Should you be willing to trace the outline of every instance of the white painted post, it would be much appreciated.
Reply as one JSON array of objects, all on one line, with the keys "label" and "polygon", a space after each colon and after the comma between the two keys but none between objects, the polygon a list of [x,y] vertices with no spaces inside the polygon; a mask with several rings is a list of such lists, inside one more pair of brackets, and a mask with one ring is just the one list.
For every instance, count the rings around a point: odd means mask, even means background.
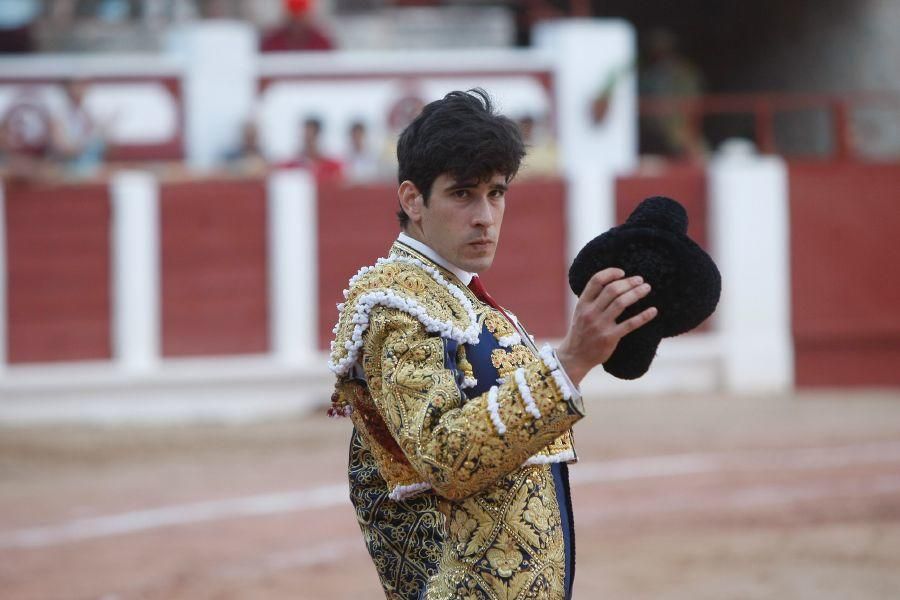
[{"label": "white painted post", "polygon": [[8,346],[9,342],[8,338],[7,319],[7,298],[8,270],[6,258],[6,244],[5,191],[2,180],[0,180],[0,373],[4,370],[6,366],[8,358]]},{"label": "white painted post", "polygon": [[[615,224],[615,179],[618,174],[633,169],[637,163],[637,113],[635,73],[636,45],[634,27],[624,20],[574,19],[543,23],[534,29],[535,47],[549,53],[554,63],[554,83],[560,156],[560,170],[567,178],[567,251],[570,262],[586,243]],[[592,109],[594,100],[600,96],[607,89],[608,109],[603,119],[595,123]]]},{"label": "white painted post", "polygon": [[[567,255],[569,264],[581,249],[592,239],[615,225],[615,175],[607,169],[595,167],[569,177],[566,192]],[[570,292],[567,295],[570,311],[574,308],[578,298]],[[568,289],[567,280],[565,284]]]},{"label": "white painted post", "polygon": [[167,48],[170,53],[183,57],[185,64],[184,82],[187,160],[194,169],[208,169],[221,160],[225,152],[239,143],[242,124],[252,116],[257,92],[257,36],[254,29],[248,24],[236,21],[210,20],[193,22],[172,30],[167,41]]},{"label": "white painted post", "polygon": [[[554,64],[554,83],[561,170],[569,176],[577,176],[585,170],[605,168],[611,172],[620,172],[632,169],[637,165],[636,40],[634,27],[625,20],[571,19],[541,23],[534,30],[535,47],[548,53]],[[594,101],[605,94],[609,104],[604,117],[597,122],[593,111]]]},{"label": "white painted post", "polygon": [[280,363],[293,366],[303,365],[317,350],[318,289],[317,218],[316,208],[317,192],[314,179],[308,171],[294,170],[273,172],[268,181],[268,220],[270,299],[270,337],[275,358]]},{"label": "white painted post", "polygon": [[160,285],[159,194],[157,181],[152,174],[136,171],[125,171],[115,174],[111,182],[112,224],[113,355],[122,369],[129,371],[140,372],[150,371],[158,365],[160,353]]},{"label": "white painted post", "polygon": [[709,169],[710,212],[712,250],[722,275],[722,294],[716,317],[724,349],[723,372],[726,391],[742,393],[790,390],[793,385],[793,346],[790,317],[790,242],[787,170],[783,160],[774,156],[760,156],[742,151],[721,154],[714,158]]}]

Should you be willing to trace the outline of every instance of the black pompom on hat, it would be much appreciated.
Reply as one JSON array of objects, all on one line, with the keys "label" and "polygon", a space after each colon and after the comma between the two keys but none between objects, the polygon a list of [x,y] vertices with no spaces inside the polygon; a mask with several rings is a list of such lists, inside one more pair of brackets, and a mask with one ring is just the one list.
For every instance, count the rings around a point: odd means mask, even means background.
[{"label": "black pompom on hat", "polygon": [[657,307],[659,313],[653,320],[622,338],[613,354],[603,365],[606,371],[620,379],[637,379],[647,372],[662,338],[682,334],[698,326],[714,312],[720,296],[721,286],[720,273],[710,256],[687,236],[688,216],[682,205],[667,197],[653,197],[643,200],[623,224],[613,228],[590,241],[577,255],[569,270],[569,284],[574,293],[580,296],[590,278],[603,269],[616,267],[625,271],[626,276],[640,275],[652,287],[649,294],[623,312],[618,321],[624,321],[651,306]]}]

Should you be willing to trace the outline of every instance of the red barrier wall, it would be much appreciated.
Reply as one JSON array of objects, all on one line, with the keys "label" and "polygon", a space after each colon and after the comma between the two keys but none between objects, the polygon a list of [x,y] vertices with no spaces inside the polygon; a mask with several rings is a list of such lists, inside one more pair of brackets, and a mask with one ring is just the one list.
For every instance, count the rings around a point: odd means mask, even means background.
[{"label": "red barrier wall", "polygon": [[[523,180],[513,184],[509,193],[498,253],[493,267],[484,274],[485,285],[501,304],[507,305],[536,336],[555,337],[564,335],[567,320],[566,303],[565,214],[565,187],[560,180]],[[344,187],[339,184],[322,183],[319,189],[318,219],[319,287],[319,317],[320,347],[327,348],[332,336],[331,330],[337,318],[336,303],[342,301],[342,292],[348,280],[361,266],[372,264],[379,256],[385,256],[399,229],[394,214],[397,210],[396,185]]]},{"label": "red barrier wall", "polygon": [[900,279],[897,275],[900,258],[900,246],[897,239],[900,228],[900,165],[830,164],[789,164],[791,214],[792,321],[795,346],[797,386],[900,385]]},{"label": "red barrier wall", "polygon": [[164,183],[160,189],[162,356],[210,355],[262,353],[269,351],[268,317],[267,230],[266,189],[264,181],[231,180],[207,181]]},{"label": "red barrier wall", "polygon": [[110,214],[107,184],[55,185],[23,185],[7,184],[5,188],[7,275],[8,360],[12,363],[106,359],[111,358],[110,323],[110,251],[109,242]]},{"label": "red barrier wall", "polygon": [[494,264],[482,277],[485,286],[501,305],[506,306],[515,313],[533,335],[544,338],[560,338],[565,335],[569,320],[567,299],[571,294],[567,281],[568,261],[566,255],[566,187],[563,181],[555,179],[528,179],[512,185],[508,196],[501,238]]},{"label": "red barrier wall", "polygon": [[689,219],[688,235],[703,248],[708,250],[707,197],[706,171],[703,165],[673,165],[663,167],[651,173],[641,173],[618,178],[616,182],[616,224],[621,224],[641,201],[650,196],[666,196],[674,199],[681,203],[687,211]]},{"label": "red barrier wall", "polygon": [[342,291],[346,288],[348,280],[363,266],[373,264],[378,257],[386,256],[389,248],[399,231],[394,213],[397,209],[396,186],[385,185],[347,186],[331,182],[320,182],[318,188],[317,220],[318,240],[318,298],[319,348],[327,349],[332,338],[332,329],[337,319],[336,303],[343,301]]}]

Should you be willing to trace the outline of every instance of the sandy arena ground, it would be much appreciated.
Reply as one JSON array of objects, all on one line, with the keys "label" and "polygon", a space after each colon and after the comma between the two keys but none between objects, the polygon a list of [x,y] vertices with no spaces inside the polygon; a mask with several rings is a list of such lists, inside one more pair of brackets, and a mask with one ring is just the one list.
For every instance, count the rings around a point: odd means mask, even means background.
[{"label": "sandy arena ground", "polygon": [[[900,393],[830,392],[778,398],[671,397],[664,399],[588,399],[589,417],[575,427],[580,461],[572,470],[577,537],[576,599],[900,599]],[[382,597],[346,496],[345,471],[349,424],[318,416],[243,426],[199,426],[106,429],[93,427],[0,429],[0,599],[21,599],[376,599]]]}]

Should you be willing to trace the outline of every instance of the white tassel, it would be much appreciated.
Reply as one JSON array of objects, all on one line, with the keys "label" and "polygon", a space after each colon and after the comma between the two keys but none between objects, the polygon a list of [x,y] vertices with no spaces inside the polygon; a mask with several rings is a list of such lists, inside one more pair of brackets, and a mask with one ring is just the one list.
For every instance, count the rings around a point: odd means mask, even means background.
[{"label": "white tassel", "polygon": [[524,465],[532,466],[537,465],[543,465],[575,461],[575,455],[573,450],[567,450],[556,454],[548,455],[536,454],[527,459]]},{"label": "white tassel", "polygon": [[567,377],[562,373],[561,368],[562,368],[557,359],[554,351],[550,346],[545,344],[540,351],[540,356],[543,361],[549,370],[551,375],[558,387],[563,398],[567,400],[571,399],[574,395],[574,391],[568,382]]},{"label": "white tassel", "polygon": [[490,388],[488,393],[487,406],[490,417],[499,435],[504,435],[506,431],[506,427],[499,414],[499,405],[497,399],[499,389],[495,386]]},{"label": "white tassel", "polygon": [[430,489],[431,485],[426,482],[421,482],[407,485],[397,486],[393,488],[389,495],[390,500],[400,501],[411,497],[423,491]]},{"label": "white tassel", "polygon": [[530,389],[525,378],[524,369],[520,368],[514,372],[514,376],[519,392],[523,399],[527,411],[533,415],[535,419],[540,419],[542,416],[531,393]]},{"label": "white tassel", "polygon": [[566,378],[560,370],[551,371],[551,375],[556,383],[564,399],[569,401],[573,396],[573,391]]}]

